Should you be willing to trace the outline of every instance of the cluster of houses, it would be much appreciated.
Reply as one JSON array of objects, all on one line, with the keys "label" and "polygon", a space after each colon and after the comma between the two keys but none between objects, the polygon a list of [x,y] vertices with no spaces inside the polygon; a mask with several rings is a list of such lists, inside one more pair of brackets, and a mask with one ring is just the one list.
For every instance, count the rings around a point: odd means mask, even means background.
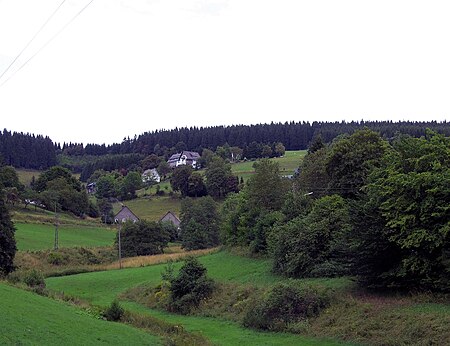
[{"label": "cluster of houses", "polygon": [[[172,155],[167,162],[171,168],[175,168],[179,166],[185,165],[189,165],[194,168],[198,168],[198,161],[201,157],[199,153],[191,151],[184,151]],[[162,178],[155,168],[145,170],[142,174],[142,181],[145,185],[151,182],[160,183]],[[94,194],[96,191],[96,183],[92,182],[87,185],[86,188],[88,194]]]},{"label": "cluster of houses", "polygon": [[[198,152],[186,151],[182,151],[181,153],[177,153],[172,155],[167,162],[172,169],[183,165],[189,165],[196,169],[200,155]],[[127,206],[123,205],[120,211],[115,215],[114,220],[117,223],[122,223],[128,221],[136,222],[139,221],[139,217],[130,210]],[[147,183],[152,181],[157,183],[161,183],[161,178],[156,169],[148,169],[142,173],[142,182]],[[160,218],[159,222],[170,222],[179,229],[181,221],[173,212],[169,211]],[[96,183],[94,182],[87,185],[86,189],[88,193],[92,194],[96,192]]]},{"label": "cluster of houses", "polygon": [[[201,157],[199,153],[191,151],[183,151],[172,155],[167,162],[172,169],[184,165],[188,165],[194,167],[192,168],[197,168],[198,164],[198,161]],[[143,172],[142,179],[143,183],[147,183],[152,181],[160,184],[161,179],[160,175],[155,168],[153,169],[149,169]]]},{"label": "cluster of houses", "polygon": [[[120,211],[115,215],[114,219],[115,223],[123,223],[129,221],[136,222],[140,220],[138,216],[132,212],[130,208],[124,205],[122,205],[122,207]],[[176,227],[179,229],[180,227],[181,222],[179,218],[173,212],[169,211],[165,214],[165,215],[160,218],[159,222],[170,222]]]}]

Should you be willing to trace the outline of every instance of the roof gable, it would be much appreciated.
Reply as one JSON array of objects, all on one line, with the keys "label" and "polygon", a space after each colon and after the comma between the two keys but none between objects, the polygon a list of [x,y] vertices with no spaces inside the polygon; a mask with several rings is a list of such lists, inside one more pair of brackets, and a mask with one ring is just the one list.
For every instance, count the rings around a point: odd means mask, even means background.
[{"label": "roof gable", "polygon": [[114,219],[119,221],[128,220],[139,221],[139,217],[136,216],[127,206],[123,205],[121,210],[115,215]]}]

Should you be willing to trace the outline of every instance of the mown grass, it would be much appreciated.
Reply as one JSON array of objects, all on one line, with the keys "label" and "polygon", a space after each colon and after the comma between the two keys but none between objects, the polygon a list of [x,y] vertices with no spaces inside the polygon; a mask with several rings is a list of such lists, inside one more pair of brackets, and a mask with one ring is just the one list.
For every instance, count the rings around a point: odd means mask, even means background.
[{"label": "mown grass", "polygon": [[[228,345],[236,345],[245,340],[245,345],[318,344],[333,344],[337,340],[360,344],[383,345],[404,345],[447,344],[450,339],[450,309],[447,298],[438,299],[426,296],[413,297],[404,295],[390,296],[359,292],[351,279],[343,278],[334,279],[319,279],[295,280],[299,285],[310,284],[333,288],[337,294],[331,305],[317,318],[310,320],[302,328],[302,335],[258,332],[243,328],[235,321],[222,314],[227,320],[213,317],[222,307],[208,315],[182,316],[162,311],[149,309],[135,302],[123,301],[124,306],[129,310],[147,314],[175,324],[181,324],[189,331],[196,331],[207,337],[214,343]],[[96,305],[106,306],[115,298],[123,295],[123,299],[132,298],[122,293],[135,286],[149,287],[156,286],[160,281],[160,275],[165,265],[161,264],[148,267],[92,273],[59,278],[50,278],[46,280],[48,288],[82,298]],[[252,286],[263,290],[275,283],[287,280],[270,273],[270,260],[246,258],[223,251],[211,255],[200,257],[200,261],[207,267],[209,276],[218,282],[233,285]],[[182,263],[175,263],[174,267],[177,271]]]},{"label": "mown grass", "polygon": [[140,345],[156,345],[161,344],[160,339],[140,330],[126,325],[104,321],[90,315],[85,311],[66,304],[0,283],[1,310],[0,329],[0,345],[7,345]]},{"label": "mown grass", "polygon": [[[133,200],[127,201],[123,203],[131,209],[139,218],[144,219],[151,221],[158,221],[169,211],[173,211],[179,218],[181,206],[181,200],[177,198],[172,198],[168,196],[163,196],[159,197],[155,196],[150,197],[152,198],[138,198]],[[114,212],[117,213],[121,207],[121,203],[115,203],[114,206]]]},{"label": "mown grass", "polygon": [[[47,287],[51,290],[78,297],[93,304],[101,306],[107,306],[122,293],[132,287],[144,284],[155,285],[159,283],[161,279],[160,275],[165,266],[161,264],[147,267],[82,274],[65,277],[51,278],[46,279]],[[290,344],[313,345],[320,345],[337,344],[333,341],[319,340],[291,334],[269,333],[254,331],[242,327],[237,323],[213,318],[190,316],[181,316],[148,309],[138,304],[130,302],[123,302],[124,307],[132,311],[149,314],[155,317],[160,318],[172,323],[181,324],[190,332],[198,332],[208,337],[212,342],[225,345],[239,345],[245,340],[246,345],[285,345]],[[266,286],[282,279],[270,273],[270,261],[240,257],[223,251],[211,255],[200,257],[200,261],[208,268],[208,275],[219,281],[245,283]],[[349,283],[332,279],[328,280],[331,285],[344,286]],[[174,265],[176,270],[180,268],[181,262]]]},{"label": "mown grass", "polygon": [[274,333],[257,331],[241,327],[238,323],[227,320],[207,317],[191,316],[186,316],[170,313],[163,311],[146,308],[136,303],[130,302],[123,302],[122,305],[126,308],[133,311],[149,314],[159,319],[175,324],[184,326],[187,331],[197,333],[205,336],[215,345],[247,345],[251,346],[268,345],[278,345],[282,346],[287,345],[317,346],[328,345],[341,345],[344,343],[329,339],[308,337],[285,333]]},{"label": "mown grass", "polygon": [[[50,289],[67,293],[81,298],[91,303],[99,305],[107,305],[121,293],[132,287],[145,283],[157,285],[161,279],[160,275],[164,268],[164,263],[152,266],[81,274],[67,277],[49,278],[46,281]],[[222,282],[233,282],[265,287],[285,279],[270,273],[270,261],[264,260],[247,258],[231,254],[225,251],[221,251],[207,256],[203,256],[198,259],[207,267],[209,277]],[[301,283],[317,284],[344,289],[353,284],[350,280],[342,278],[334,279],[314,279],[302,280]],[[175,262],[175,269],[178,270],[181,264]]]},{"label": "mown grass", "polygon": [[[58,227],[59,243],[59,248],[70,247],[98,247],[111,246],[115,238],[115,230],[98,227],[88,227],[73,225],[61,225]],[[16,231],[15,235],[17,243],[18,250],[35,250],[52,249],[54,245],[55,226],[46,224],[33,224],[15,223]]]}]

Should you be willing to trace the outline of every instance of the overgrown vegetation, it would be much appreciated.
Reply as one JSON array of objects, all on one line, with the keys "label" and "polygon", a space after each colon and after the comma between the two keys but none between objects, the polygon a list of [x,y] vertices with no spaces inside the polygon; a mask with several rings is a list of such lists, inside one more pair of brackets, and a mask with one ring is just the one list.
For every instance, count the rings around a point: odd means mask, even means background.
[{"label": "overgrown vegetation", "polygon": [[298,176],[292,185],[280,179],[276,164],[263,160],[255,166],[255,174],[249,180],[243,191],[228,197],[223,206],[222,234],[226,244],[233,246],[245,246],[253,253],[263,253],[273,258],[273,271],[290,277],[329,277],[347,275],[357,275],[361,286],[388,289],[449,290],[450,254],[450,208],[448,202],[450,194],[450,138],[428,131],[425,137],[415,138],[399,135],[389,144],[376,133],[367,129],[363,129],[352,134],[338,138],[328,146],[318,140],[313,143]]}]

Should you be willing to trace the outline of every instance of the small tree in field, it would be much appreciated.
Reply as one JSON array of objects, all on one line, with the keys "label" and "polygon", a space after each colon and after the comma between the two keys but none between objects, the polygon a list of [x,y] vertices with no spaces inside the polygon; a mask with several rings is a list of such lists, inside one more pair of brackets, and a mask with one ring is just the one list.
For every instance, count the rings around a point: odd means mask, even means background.
[{"label": "small tree in field", "polygon": [[181,268],[178,275],[170,280],[171,288],[171,302],[169,306],[171,310],[182,313],[189,313],[191,309],[197,307],[202,300],[210,296],[214,288],[214,284],[212,280],[206,276],[207,269],[194,257],[189,257]]}]

